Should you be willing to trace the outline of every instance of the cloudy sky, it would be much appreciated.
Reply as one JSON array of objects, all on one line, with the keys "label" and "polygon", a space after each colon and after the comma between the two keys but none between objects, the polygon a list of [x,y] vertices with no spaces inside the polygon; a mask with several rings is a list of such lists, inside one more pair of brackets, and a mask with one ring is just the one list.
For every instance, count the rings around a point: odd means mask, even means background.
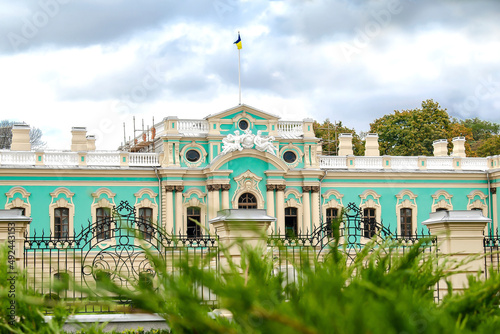
[{"label": "cloudy sky", "polygon": [[298,120],[307,117],[340,121],[358,131],[367,131],[372,120],[396,110],[418,108],[423,100],[433,98],[453,116],[461,119],[475,117],[500,123],[500,1],[462,0],[193,0],[79,0],[0,0],[0,118],[22,121],[41,129],[50,149],[69,149],[71,126],[86,126],[89,134],[96,134],[98,149],[116,149],[123,139],[123,125],[125,121],[127,137],[132,135],[132,116],[136,117],[137,128],[145,120],[146,125],[170,115],[186,118],[199,118],[238,105],[238,51],[233,43],[241,31],[242,102],[280,116],[284,120]]}]

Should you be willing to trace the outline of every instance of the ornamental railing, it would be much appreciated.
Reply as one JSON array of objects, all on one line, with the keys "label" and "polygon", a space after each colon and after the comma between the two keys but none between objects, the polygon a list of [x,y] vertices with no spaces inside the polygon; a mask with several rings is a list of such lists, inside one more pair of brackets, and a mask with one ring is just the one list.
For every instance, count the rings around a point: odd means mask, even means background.
[{"label": "ornamental railing", "polygon": [[475,158],[433,157],[389,156],[374,157],[358,156],[325,156],[323,155],[319,157],[319,164],[321,169],[373,169],[404,170],[456,170],[479,171],[483,171],[496,167],[488,165],[488,158]]},{"label": "ornamental railing", "polygon": [[281,137],[285,137],[289,135],[295,136],[299,136],[303,135],[303,122],[299,121],[279,121],[278,124],[278,133]]},{"label": "ornamental railing", "polygon": [[208,121],[204,120],[178,120],[178,131],[181,133],[194,133],[199,134],[204,133],[208,133],[209,124]]},{"label": "ornamental railing", "polygon": [[[35,165],[75,167],[82,166],[124,167],[128,166],[141,167],[149,167],[160,166],[158,153],[123,152],[114,151],[73,152],[69,151],[51,151],[47,150],[42,152],[0,150],[0,166],[31,166]],[[463,158],[449,157],[438,157],[384,156],[375,157],[359,156],[328,156],[320,155],[319,160],[319,167],[323,169],[350,169],[391,170],[395,171],[406,170],[452,170],[475,171],[485,171],[491,168],[498,168],[499,157],[480,158],[470,157]]]},{"label": "ornamental railing", "polygon": [[129,157],[129,165],[132,166],[158,166],[160,165],[158,157],[159,156],[155,153],[131,153]]},{"label": "ornamental railing", "polygon": [[154,153],[134,153],[114,151],[81,152],[59,151],[47,151],[43,152],[19,151],[0,151],[0,166],[32,166],[36,165],[47,166],[75,167],[82,166],[124,167],[128,166],[141,167],[152,167],[160,165],[158,154]]}]

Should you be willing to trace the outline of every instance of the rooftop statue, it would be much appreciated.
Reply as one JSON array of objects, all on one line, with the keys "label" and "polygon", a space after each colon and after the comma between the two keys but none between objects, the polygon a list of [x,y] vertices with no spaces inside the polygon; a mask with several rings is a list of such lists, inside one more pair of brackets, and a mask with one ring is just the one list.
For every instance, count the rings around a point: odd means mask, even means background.
[{"label": "rooftop statue", "polygon": [[225,138],[222,139],[223,144],[222,151],[220,155],[224,155],[233,151],[254,148],[262,152],[267,152],[274,155],[277,155],[277,150],[272,142],[275,138],[272,136],[266,137],[262,136],[262,132],[260,129],[257,133],[257,135],[252,134],[248,128],[241,136],[239,130],[234,131],[234,135],[229,133]]}]

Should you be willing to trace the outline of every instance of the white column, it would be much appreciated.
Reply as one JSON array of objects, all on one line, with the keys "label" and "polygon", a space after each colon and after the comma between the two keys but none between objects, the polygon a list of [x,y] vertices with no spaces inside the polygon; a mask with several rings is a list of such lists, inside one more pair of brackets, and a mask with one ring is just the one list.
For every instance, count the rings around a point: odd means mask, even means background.
[{"label": "white column", "polygon": [[287,187],[284,185],[277,185],[276,188],[276,210],[277,226],[278,230],[281,234],[285,234],[285,227],[284,206],[284,191]]},{"label": "white column", "polygon": [[176,233],[176,231],[173,231],[174,226],[173,221],[174,223],[174,217],[173,192],[175,188],[174,186],[167,186],[165,187],[166,195],[165,216],[166,216],[165,223],[165,229],[167,233],[171,233],[172,232]]},{"label": "white column", "polygon": [[320,187],[318,186],[314,186],[310,188],[312,192],[311,195],[311,202],[312,218],[312,222],[313,226],[317,226],[316,227],[320,225],[320,212],[319,193]]},{"label": "white column", "polygon": [[[221,185],[216,184],[214,185],[208,185],[207,188],[209,192],[208,196],[209,198],[209,206],[208,210],[209,216],[209,220],[214,219],[217,215],[217,211],[221,210],[220,209],[219,191],[221,187]],[[210,233],[214,233],[213,227],[214,226],[210,225]]]},{"label": "white column", "polygon": [[222,209],[225,210],[230,208],[229,200],[229,196],[230,184],[223,184],[222,186],[221,184],[222,190]]},{"label": "white column", "polygon": [[301,229],[299,226],[299,230],[302,230],[302,233],[305,233],[306,230],[310,231],[312,230],[311,221],[311,211],[310,194],[311,186],[304,186],[302,187],[303,195],[302,193],[303,201],[303,225]]},{"label": "white column", "polygon": [[221,185],[219,184],[217,184],[213,186],[214,191],[213,192],[214,218],[217,216],[217,213],[220,209],[220,197],[219,190],[221,189]]},{"label": "white column", "polygon": [[182,193],[184,189],[184,186],[175,186],[175,223],[176,232],[180,231],[184,234],[186,231],[186,227],[182,220],[183,214],[182,197]]},{"label": "white column", "polygon": [[[277,187],[274,185],[266,185],[267,190],[266,195],[267,215],[273,217],[275,217],[274,193],[274,189]],[[268,233],[274,232],[275,234],[277,231],[277,227],[276,220],[269,225],[269,229]]]}]

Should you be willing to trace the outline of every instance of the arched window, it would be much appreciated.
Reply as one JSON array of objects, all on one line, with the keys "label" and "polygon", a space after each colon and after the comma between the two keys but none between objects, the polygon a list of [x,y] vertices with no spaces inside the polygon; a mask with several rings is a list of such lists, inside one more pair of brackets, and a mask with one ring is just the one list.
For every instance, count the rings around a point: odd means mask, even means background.
[{"label": "arched window", "polygon": [[364,208],[363,211],[364,234],[365,239],[366,238],[372,238],[376,233],[376,209],[372,208]]},{"label": "arched window", "polygon": [[111,229],[110,208],[102,207],[96,209],[96,213],[97,235],[97,241],[99,241],[106,240],[111,238]]},{"label": "arched window", "polygon": [[201,221],[201,211],[199,207],[188,207],[187,210],[187,220],[186,224],[187,230],[187,236],[188,238],[192,238],[201,237],[201,226],[199,225]]},{"label": "arched window", "polygon": [[57,239],[67,239],[69,236],[69,209],[65,208],[58,208],[54,209],[54,237]]},{"label": "arched window", "polygon": [[152,208],[140,208],[139,211],[139,231],[140,231],[143,238],[148,241],[151,241],[153,228],[152,227],[152,220],[153,212]]},{"label": "arched window", "polygon": [[403,208],[401,209],[400,210],[400,227],[401,235],[405,237],[411,236],[412,234],[412,209],[410,208]]},{"label": "arched window", "polygon": [[289,207],[285,208],[285,232],[286,236],[297,236],[297,229],[298,223],[297,212],[297,208],[293,207]]},{"label": "arched window", "polygon": [[238,208],[241,209],[256,209],[257,207],[257,200],[255,196],[253,194],[249,193],[243,193],[238,200]]}]

